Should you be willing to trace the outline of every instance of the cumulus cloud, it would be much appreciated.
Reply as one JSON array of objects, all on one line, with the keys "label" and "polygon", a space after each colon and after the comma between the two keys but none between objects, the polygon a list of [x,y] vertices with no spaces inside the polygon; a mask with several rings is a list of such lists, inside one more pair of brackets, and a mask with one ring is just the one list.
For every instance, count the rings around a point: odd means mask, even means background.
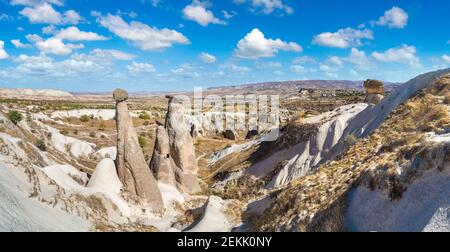
[{"label": "cumulus cloud", "polygon": [[250,4],[250,11],[255,12],[259,12],[268,15],[268,14],[272,14],[274,11],[278,11],[284,14],[292,14],[295,10],[290,6],[283,3],[283,0],[234,0],[232,1],[236,4],[242,4],[246,3]]},{"label": "cumulus cloud", "polygon": [[366,68],[369,64],[369,58],[367,57],[365,52],[356,48],[352,48],[349,56],[347,59],[349,62],[354,64],[361,68]]},{"label": "cumulus cloud", "polygon": [[49,39],[36,42],[36,46],[41,52],[50,54],[61,55],[66,55],[71,54],[73,49],[85,48],[82,44],[64,44],[60,38],[49,38]]},{"label": "cumulus cloud", "polygon": [[12,42],[11,43],[17,48],[30,48],[31,46],[32,45],[22,43],[19,39],[14,39],[10,41]]},{"label": "cumulus cloud", "polygon": [[73,26],[72,26],[58,32],[55,37],[58,38],[66,40],[75,41],[95,41],[106,40],[109,39],[105,37],[97,34],[93,32],[88,32],[80,31],[77,27]]},{"label": "cumulus cloud", "polygon": [[203,52],[199,55],[200,60],[204,62],[204,63],[211,64],[216,62],[217,61],[216,57],[210,54]]},{"label": "cumulus cloud", "polygon": [[195,72],[195,67],[190,64],[183,64],[177,68],[171,70],[172,73],[179,76],[186,78],[197,78],[201,76],[201,74],[196,71]]},{"label": "cumulus cloud", "polygon": [[294,64],[303,64],[307,63],[312,64],[318,63],[316,61],[313,57],[307,56],[299,56],[301,57],[297,57],[291,62]]},{"label": "cumulus cloud", "polygon": [[40,5],[44,3],[47,3],[59,6],[63,6],[63,1],[61,0],[11,0],[10,3],[12,5],[20,5],[31,6],[35,6]]},{"label": "cumulus cloud", "polygon": [[18,57],[14,61],[20,64],[15,68],[11,70],[9,74],[13,77],[21,78],[24,76],[40,76],[63,77],[78,76],[81,74],[85,75],[88,74],[97,74],[101,73],[103,74],[108,70],[103,66],[91,61],[87,60],[77,60],[72,58],[61,61],[55,61],[51,58],[44,54],[36,56],[30,56],[22,54]]},{"label": "cumulus cloud", "polygon": [[411,66],[420,66],[420,60],[416,55],[416,47],[413,46],[403,45],[401,47],[393,48],[386,50],[388,51],[382,52],[376,52],[372,53],[372,56],[377,60],[383,62],[387,62],[406,63],[410,65]]},{"label": "cumulus cloud", "polygon": [[238,43],[234,53],[236,57],[247,59],[269,58],[275,56],[280,50],[287,51],[302,52],[302,47],[294,42],[286,42],[279,39],[267,39],[263,33],[259,29],[255,28],[242,39]]},{"label": "cumulus cloud", "polygon": [[292,71],[296,73],[304,73],[305,71],[306,70],[304,66],[297,64],[295,65],[291,65],[290,67],[291,71]]},{"label": "cumulus cloud", "polygon": [[127,23],[119,16],[109,14],[105,16],[99,16],[97,21],[104,27],[119,37],[130,42],[137,47],[145,51],[152,51],[165,49],[170,47],[174,44],[188,44],[191,42],[182,33],[165,28],[163,29],[159,29],[155,27],[151,27],[143,23],[134,21]]},{"label": "cumulus cloud", "polygon": [[25,8],[21,11],[19,13],[24,16],[28,18],[31,23],[52,24],[56,25],[67,24],[78,24],[82,18],[77,12],[73,10],[69,10],[62,14],[55,10],[51,5],[46,2],[35,6],[30,6]]},{"label": "cumulus cloud", "polygon": [[408,21],[409,17],[407,13],[402,9],[398,7],[394,7],[391,9],[386,11],[382,17],[380,17],[378,21],[373,22],[373,24],[383,26],[387,26],[390,28],[403,28],[407,26]]},{"label": "cumulus cloud", "polygon": [[450,56],[446,54],[445,54],[441,56],[441,59],[445,62],[449,64],[450,64]]},{"label": "cumulus cloud", "polygon": [[243,73],[250,72],[253,70],[250,68],[245,66],[241,66],[231,63],[227,63],[220,65],[220,68],[224,69],[228,69],[230,71],[238,73]]},{"label": "cumulus cloud", "polygon": [[141,63],[133,62],[130,64],[126,66],[128,67],[126,67],[130,73],[134,74],[147,73],[152,73],[156,72],[154,65],[147,63]]},{"label": "cumulus cloud", "polygon": [[344,28],[346,29],[341,29],[336,32],[326,32],[316,35],[313,40],[313,44],[328,47],[345,48],[362,46],[362,39],[372,40],[374,39],[373,32],[368,29],[359,30],[351,28]]},{"label": "cumulus cloud", "polygon": [[4,49],[4,41],[1,41],[0,39],[0,60],[3,59],[5,59],[9,57],[9,56],[5,50]]},{"label": "cumulus cloud", "polygon": [[100,57],[102,58],[107,57],[111,57],[118,60],[131,60],[135,58],[137,56],[132,54],[131,54],[118,50],[111,50],[99,49],[95,49],[91,51],[91,54],[97,56],[95,57]]},{"label": "cumulus cloud", "polygon": [[207,2],[201,2],[197,0],[194,0],[191,4],[186,6],[183,10],[183,15],[185,19],[189,20],[194,21],[203,26],[206,26],[210,24],[219,24],[224,25],[228,24],[225,21],[221,20],[214,16],[213,12],[209,10],[207,10]]}]

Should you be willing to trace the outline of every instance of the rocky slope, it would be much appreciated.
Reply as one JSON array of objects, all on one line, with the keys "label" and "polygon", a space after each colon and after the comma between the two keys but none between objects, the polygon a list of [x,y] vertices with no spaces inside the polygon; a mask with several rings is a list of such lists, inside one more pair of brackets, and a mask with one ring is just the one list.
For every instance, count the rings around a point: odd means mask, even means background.
[{"label": "rocky slope", "polygon": [[356,123],[346,130],[362,139],[346,148],[340,147],[336,159],[324,163],[313,173],[292,182],[286,187],[271,194],[265,201],[269,202],[266,210],[260,215],[249,214],[248,218],[252,228],[261,231],[341,231],[349,230],[362,231],[408,231],[447,230],[449,218],[444,216],[448,209],[450,154],[450,111],[449,102],[450,78],[449,69],[422,75],[405,84],[376,106],[369,108],[370,114],[361,113],[354,119]]}]

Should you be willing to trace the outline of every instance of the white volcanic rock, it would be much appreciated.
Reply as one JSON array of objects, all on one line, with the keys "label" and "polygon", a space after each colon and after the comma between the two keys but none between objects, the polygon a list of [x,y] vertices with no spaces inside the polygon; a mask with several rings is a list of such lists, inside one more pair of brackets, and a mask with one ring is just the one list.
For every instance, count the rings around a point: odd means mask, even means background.
[{"label": "white volcanic rock", "polygon": [[126,90],[116,89],[113,95],[116,101],[116,114],[117,136],[117,152],[116,165],[119,178],[122,183],[125,190],[139,197],[142,203],[150,208],[152,212],[159,213],[164,212],[164,205],[158,185],[145,160],[145,158],[141,148],[138,142],[138,137],[134,127],[133,122],[130,116],[126,100],[128,96]]},{"label": "white volcanic rock", "polygon": [[224,215],[225,202],[220,198],[216,196],[210,196],[206,204],[205,210],[199,222],[192,228],[186,231],[189,232],[229,232],[232,227],[225,214]]},{"label": "white volcanic rock", "polygon": [[319,124],[317,133],[311,136],[307,141],[301,142],[293,146],[276,152],[267,158],[255,164],[248,169],[247,173],[259,177],[264,177],[276,167],[280,163],[285,160],[289,162],[279,171],[268,185],[269,188],[282,186],[297,178],[303,176],[321,162],[325,154],[342,138],[342,134],[347,126],[350,120],[367,107],[367,104],[362,103],[343,106],[333,111],[329,112],[313,117],[305,119],[303,124]]},{"label": "white volcanic rock", "polygon": [[150,165],[159,180],[164,183],[175,186],[183,192],[191,194],[197,193],[201,190],[198,178],[198,166],[192,137],[186,121],[184,108],[182,104],[174,101],[172,97],[169,99],[168,112],[166,118],[166,125],[157,127],[157,134],[154,151]]},{"label": "white volcanic rock", "polygon": [[94,188],[101,191],[108,191],[112,193],[120,193],[122,189],[122,184],[119,179],[117,175],[116,168],[113,160],[109,158],[105,158],[96,166],[95,170],[90,179],[87,187]]},{"label": "white volcanic rock", "polygon": [[46,89],[12,89],[0,88],[0,96],[12,98],[31,97],[51,97],[61,99],[73,98],[73,95],[67,92],[58,90]]}]

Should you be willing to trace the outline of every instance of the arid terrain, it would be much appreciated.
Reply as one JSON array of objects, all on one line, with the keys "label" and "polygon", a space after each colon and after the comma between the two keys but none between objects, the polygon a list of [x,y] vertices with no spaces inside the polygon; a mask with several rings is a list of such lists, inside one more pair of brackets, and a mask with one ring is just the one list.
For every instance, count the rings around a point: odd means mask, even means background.
[{"label": "arid terrain", "polygon": [[[404,84],[370,82],[322,81],[271,83],[206,89],[203,95],[279,95],[279,135],[270,141],[264,139],[271,131],[262,127],[255,130],[217,130],[200,123],[215,113],[206,107],[196,116],[187,108],[180,108],[170,98],[180,94],[129,94],[123,93],[75,94],[52,90],[0,90],[0,230],[23,231],[450,231],[449,206],[450,178],[450,116],[449,96],[450,74],[449,69],[420,76]],[[153,195],[146,194],[146,186],[155,183],[161,203],[157,208]],[[151,177],[153,182],[141,181],[137,177],[128,178],[122,166],[133,174],[144,174]],[[228,116],[249,116],[244,103],[244,115],[222,113]],[[194,94],[182,93],[192,99]]]}]

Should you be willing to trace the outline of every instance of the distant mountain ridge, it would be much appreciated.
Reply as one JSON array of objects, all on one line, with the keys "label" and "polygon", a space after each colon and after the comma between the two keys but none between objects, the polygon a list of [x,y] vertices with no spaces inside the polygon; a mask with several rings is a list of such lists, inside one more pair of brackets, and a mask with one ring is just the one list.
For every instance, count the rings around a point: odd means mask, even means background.
[{"label": "distant mountain ridge", "polygon": [[[236,85],[232,86],[214,87],[208,88],[209,91],[220,91],[233,89],[237,90],[260,91],[270,90],[275,89],[283,91],[287,91],[295,89],[305,88],[320,89],[346,89],[363,90],[363,81],[334,80],[296,80],[294,81],[266,82],[251,84]],[[401,83],[384,82],[385,85],[388,91],[392,90],[401,85]]]}]

